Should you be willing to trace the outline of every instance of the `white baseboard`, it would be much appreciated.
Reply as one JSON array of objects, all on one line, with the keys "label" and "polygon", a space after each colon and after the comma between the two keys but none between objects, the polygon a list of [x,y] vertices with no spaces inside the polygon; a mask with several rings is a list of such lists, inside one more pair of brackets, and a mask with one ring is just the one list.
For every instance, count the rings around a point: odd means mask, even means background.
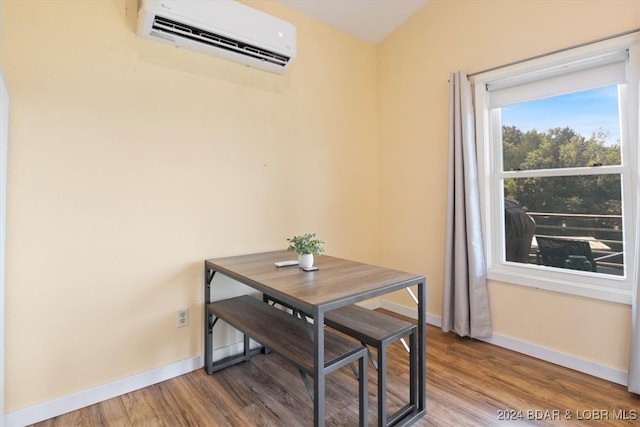
[{"label": "white baseboard", "polygon": [[[204,366],[204,356],[197,356],[170,365],[132,376],[117,381],[29,407],[6,414],[5,423],[6,427],[21,427],[45,420],[107,400],[194,371]],[[213,350],[212,359],[217,360],[243,352],[243,343],[240,342]],[[251,339],[251,348],[256,348],[260,345]]]},{"label": "white baseboard", "polygon": [[[480,340],[488,343],[514,351],[546,361],[561,366],[616,383],[625,386],[627,385],[627,372],[602,365],[586,360],[560,352],[505,336],[494,333],[490,338]],[[399,314],[416,319],[417,315],[416,310],[399,304],[385,301],[380,301],[377,307],[368,307],[371,308],[382,308],[393,311]],[[441,326],[441,317],[427,314],[426,319],[427,323],[439,327]]]},{"label": "white baseboard", "polygon": [[202,355],[193,358],[184,360],[176,363],[132,376],[113,382],[29,407],[6,414],[5,422],[7,427],[20,427],[42,421],[97,403],[173,378],[195,370],[204,366]]},{"label": "white baseboard", "polygon": [[[193,371],[204,366],[203,356],[198,356],[156,369],[129,377],[110,383],[6,414],[4,423],[8,427],[20,427],[42,421],[112,398],[176,377]],[[600,378],[626,386],[627,382],[627,372],[601,365],[569,355],[494,333],[492,337],[483,341]],[[361,304],[369,309],[383,308],[411,318],[416,319],[417,314],[415,309],[391,302],[374,300]],[[215,350],[212,358],[216,360],[242,351],[242,342]],[[441,317],[427,314],[426,317],[427,323],[439,327],[441,326]]]},{"label": "white baseboard", "polygon": [[491,338],[482,339],[482,341],[501,347],[505,348],[539,359],[602,379],[625,386],[627,385],[627,372],[617,369],[598,364],[593,362],[543,347],[538,346],[502,335],[493,334]]}]

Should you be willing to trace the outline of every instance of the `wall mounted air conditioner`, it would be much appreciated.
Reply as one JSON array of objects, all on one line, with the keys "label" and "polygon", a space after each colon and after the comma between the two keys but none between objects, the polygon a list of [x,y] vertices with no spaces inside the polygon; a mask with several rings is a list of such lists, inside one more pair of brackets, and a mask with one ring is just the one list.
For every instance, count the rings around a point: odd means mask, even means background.
[{"label": "wall mounted air conditioner", "polygon": [[235,1],[225,0],[139,0],[138,21],[138,35],[171,44],[178,47],[210,54],[264,70],[280,74],[291,64],[296,52],[296,28],[291,24]]}]

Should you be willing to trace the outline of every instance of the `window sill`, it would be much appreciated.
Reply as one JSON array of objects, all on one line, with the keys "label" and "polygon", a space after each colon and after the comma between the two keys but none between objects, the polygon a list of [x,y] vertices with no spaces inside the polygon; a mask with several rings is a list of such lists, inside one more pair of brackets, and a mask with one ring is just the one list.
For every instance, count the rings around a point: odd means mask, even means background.
[{"label": "window sill", "polygon": [[628,288],[627,282],[621,278],[601,278],[593,274],[578,272],[569,274],[541,269],[535,265],[531,267],[506,265],[490,268],[487,275],[488,279],[556,292],[629,305],[632,304],[633,291]]}]

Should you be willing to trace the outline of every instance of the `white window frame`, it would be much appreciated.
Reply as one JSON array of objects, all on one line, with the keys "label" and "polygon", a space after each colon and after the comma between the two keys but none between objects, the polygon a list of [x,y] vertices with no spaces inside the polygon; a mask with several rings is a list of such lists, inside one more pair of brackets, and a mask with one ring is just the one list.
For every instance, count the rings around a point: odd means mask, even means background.
[{"label": "white window frame", "polygon": [[[471,80],[474,85],[480,202],[488,272],[488,279],[626,304],[631,304],[638,273],[640,229],[638,214],[639,171],[640,155],[638,147],[639,115],[640,38],[637,33],[551,55],[478,75]],[[626,90],[619,92],[623,125],[621,131],[623,165],[598,167],[598,173],[603,173],[605,169],[622,174],[623,224],[623,235],[625,254],[625,276],[617,276],[572,270],[563,270],[528,264],[504,261],[504,229],[503,178],[535,176],[537,172],[502,172],[502,156],[501,129],[498,110],[491,111],[491,92],[487,90],[488,85],[510,84],[509,81],[516,82],[524,75],[545,75],[548,71],[571,64],[585,63],[595,58],[603,58],[622,50],[629,50]],[[578,174],[591,174],[588,167],[572,171]],[[549,171],[545,171],[544,176],[549,176]],[[498,121],[492,115],[498,114]]]}]

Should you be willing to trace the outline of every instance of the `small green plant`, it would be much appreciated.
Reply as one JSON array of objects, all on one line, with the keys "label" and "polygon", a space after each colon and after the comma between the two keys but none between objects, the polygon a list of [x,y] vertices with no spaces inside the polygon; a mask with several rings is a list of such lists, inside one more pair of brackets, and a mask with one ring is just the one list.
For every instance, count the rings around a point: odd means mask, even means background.
[{"label": "small green plant", "polygon": [[320,254],[325,251],[323,246],[324,242],[316,238],[316,233],[308,233],[301,236],[295,236],[291,238],[287,238],[289,245],[288,250],[297,252],[299,254]]}]

